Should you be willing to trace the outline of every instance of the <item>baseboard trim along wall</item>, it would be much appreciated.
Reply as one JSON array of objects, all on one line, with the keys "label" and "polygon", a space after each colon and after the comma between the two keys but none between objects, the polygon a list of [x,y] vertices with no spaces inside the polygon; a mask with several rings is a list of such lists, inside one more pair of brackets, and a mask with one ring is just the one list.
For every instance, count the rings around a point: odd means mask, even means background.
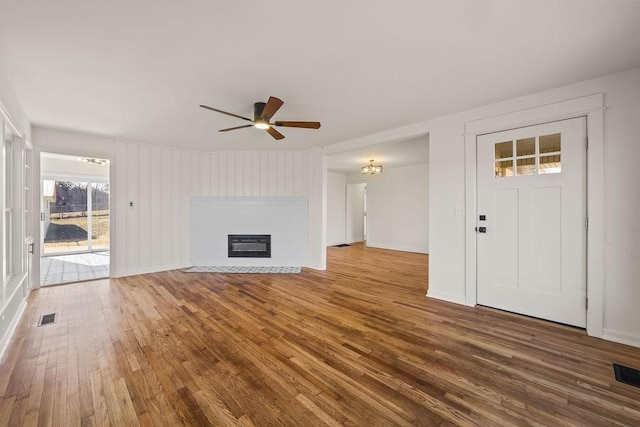
[{"label": "baseboard trim along wall", "polygon": [[23,315],[27,305],[25,297],[21,302],[15,316],[14,317],[5,332],[0,341],[0,361],[3,359],[4,353],[7,348],[10,341],[14,334],[18,324]]},{"label": "baseboard trim along wall", "polygon": [[427,297],[449,302],[463,305],[467,305],[464,296],[459,295],[451,294],[435,291],[428,289],[427,293]]},{"label": "baseboard trim along wall", "polygon": [[134,269],[121,272],[112,272],[109,278],[122,278],[130,276],[155,273],[173,270],[180,269],[185,269],[193,266],[189,264],[174,264],[172,265],[165,265],[147,269]]},{"label": "baseboard trim along wall", "polygon": [[630,334],[614,331],[605,328],[603,330],[603,334],[602,338],[607,340],[640,348],[640,337]]},{"label": "baseboard trim along wall", "polygon": [[393,250],[407,252],[417,253],[428,254],[428,250],[423,248],[408,247],[400,246],[394,246],[390,245],[380,244],[373,242],[367,241],[366,244],[368,247],[372,247],[376,248]]}]

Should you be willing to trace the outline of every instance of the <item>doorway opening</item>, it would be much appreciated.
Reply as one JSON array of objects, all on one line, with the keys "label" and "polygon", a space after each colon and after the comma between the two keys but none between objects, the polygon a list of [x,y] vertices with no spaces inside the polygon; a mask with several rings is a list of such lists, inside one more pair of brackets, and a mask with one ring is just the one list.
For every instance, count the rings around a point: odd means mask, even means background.
[{"label": "doorway opening", "polygon": [[81,281],[109,277],[110,251],[110,205],[109,164],[108,160],[46,153],[41,154],[41,285],[49,285]]},{"label": "doorway opening", "polygon": [[366,211],[367,213],[366,194],[367,183],[346,183],[346,218],[345,222],[346,230],[346,243],[366,242],[367,230]]}]

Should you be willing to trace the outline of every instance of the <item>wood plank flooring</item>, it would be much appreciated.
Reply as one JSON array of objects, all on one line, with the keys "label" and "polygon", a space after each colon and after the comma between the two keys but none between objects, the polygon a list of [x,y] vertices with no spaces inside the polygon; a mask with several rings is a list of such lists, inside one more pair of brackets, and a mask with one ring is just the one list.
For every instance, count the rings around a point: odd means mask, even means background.
[{"label": "wood plank flooring", "polygon": [[[45,288],[31,293],[26,312],[0,365],[0,425],[139,425],[158,426],[199,425],[282,426],[351,425],[356,426],[399,425],[449,426],[453,425],[640,426],[640,389],[614,381],[612,362],[640,368],[640,349],[588,337],[584,331],[484,308],[468,308],[426,298],[428,256],[353,246],[329,249],[327,272],[304,269],[302,274],[283,275],[187,273],[176,271]],[[37,328],[38,317],[51,312],[58,313],[57,323]]]}]

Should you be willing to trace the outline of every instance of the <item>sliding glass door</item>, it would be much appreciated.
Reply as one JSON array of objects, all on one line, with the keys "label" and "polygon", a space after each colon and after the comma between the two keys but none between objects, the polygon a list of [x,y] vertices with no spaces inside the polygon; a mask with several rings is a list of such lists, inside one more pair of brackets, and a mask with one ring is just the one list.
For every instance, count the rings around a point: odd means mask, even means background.
[{"label": "sliding glass door", "polygon": [[90,229],[89,250],[95,251],[104,250],[109,250],[110,244],[110,240],[109,226],[110,222],[109,207],[109,184],[106,182],[90,182],[90,188],[91,190],[89,195],[91,202]]},{"label": "sliding glass door", "polygon": [[67,253],[88,252],[109,249],[109,183],[105,180],[97,180],[89,179],[77,180],[52,177],[45,177],[42,182],[43,192],[43,208],[42,212],[43,234],[43,251],[44,255]]}]

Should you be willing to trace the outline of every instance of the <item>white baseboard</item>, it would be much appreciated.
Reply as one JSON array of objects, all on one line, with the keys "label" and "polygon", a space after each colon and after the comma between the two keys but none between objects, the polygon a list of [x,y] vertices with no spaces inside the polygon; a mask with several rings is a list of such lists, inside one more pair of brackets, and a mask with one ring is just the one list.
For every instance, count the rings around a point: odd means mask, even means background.
[{"label": "white baseboard", "polygon": [[14,317],[1,340],[0,341],[0,361],[1,361],[7,348],[10,341],[16,329],[18,324],[24,313],[25,309],[27,305],[25,297],[21,303]]},{"label": "white baseboard", "polygon": [[619,332],[611,330],[604,328],[602,338],[606,340],[628,345],[640,348],[640,336]]},{"label": "white baseboard", "polygon": [[458,304],[470,306],[466,302],[464,295],[460,295],[452,294],[444,292],[439,292],[430,288],[429,288],[427,292],[427,297],[440,300]]},{"label": "white baseboard", "polygon": [[122,272],[112,272],[110,276],[112,278],[119,278],[137,275],[144,274],[148,274],[166,271],[178,269],[183,269],[188,268],[193,266],[190,264],[176,264],[174,265],[169,265],[150,268],[134,269],[129,270]]},{"label": "white baseboard", "polygon": [[351,244],[365,242],[365,240],[363,239],[360,239],[356,240],[345,240],[344,243],[349,244]]},{"label": "white baseboard", "polygon": [[308,268],[321,271],[325,271],[326,269],[326,264],[324,267],[319,263],[315,263],[313,264],[309,264],[303,267]]},{"label": "white baseboard", "polygon": [[380,244],[375,242],[367,241],[366,243],[367,247],[371,247],[384,249],[400,251],[418,253],[428,254],[428,250],[424,248],[408,247],[404,246],[400,246]]}]

